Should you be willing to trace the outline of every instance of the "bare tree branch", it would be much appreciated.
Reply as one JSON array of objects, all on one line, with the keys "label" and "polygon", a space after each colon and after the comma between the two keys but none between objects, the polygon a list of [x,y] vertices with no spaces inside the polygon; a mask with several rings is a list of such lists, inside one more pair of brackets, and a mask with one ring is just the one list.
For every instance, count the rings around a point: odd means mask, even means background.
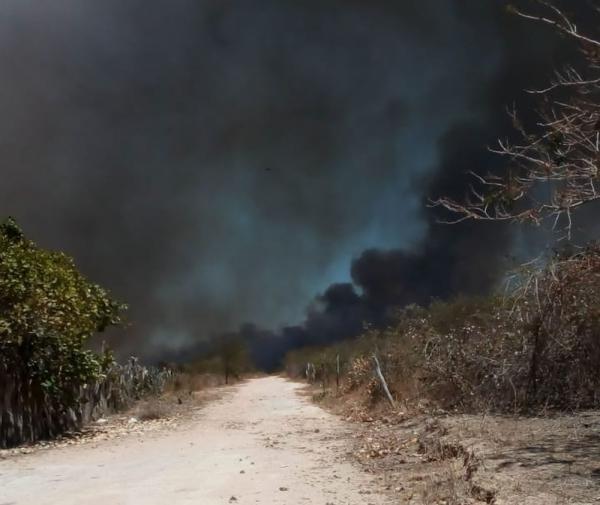
[{"label": "bare tree branch", "polygon": [[[528,222],[538,224],[547,219],[553,219],[555,229],[564,231],[569,238],[573,225],[573,211],[600,199],[596,186],[600,173],[600,40],[581,34],[573,21],[558,8],[545,0],[537,0],[547,11],[547,16],[529,14],[513,7],[512,11],[520,17],[549,25],[577,41],[585,60],[585,67],[582,72],[569,65],[561,72],[556,72],[551,84],[544,89],[528,92],[543,97],[540,118],[532,133],[523,126],[514,108],[508,112],[521,139],[519,144],[501,140],[491,151],[507,159],[507,168],[502,175],[480,175],[472,173],[475,182],[469,187],[467,197],[461,203],[445,196],[432,201],[430,205],[444,208],[457,217],[444,221],[454,223],[468,220]],[[545,199],[537,200],[541,188],[547,188]]]}]

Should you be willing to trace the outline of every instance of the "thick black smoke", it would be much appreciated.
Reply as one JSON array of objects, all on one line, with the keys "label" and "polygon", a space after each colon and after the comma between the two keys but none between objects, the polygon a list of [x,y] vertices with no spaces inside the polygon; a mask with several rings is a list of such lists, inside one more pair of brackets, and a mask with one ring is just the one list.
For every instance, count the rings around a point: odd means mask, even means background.
[{"label": "thick black smoke", "polygon": [[[131,326],[113,341],[122,354],[133,352],[155,359],[205,347],[206,342],[251,320],[239,332],[261,350],[264,362],[274,362],[287,347],[347,337],[361,330],[364,321],[380,322],[392,305],[488,289],[495,281],[505,255],[511,251],[511,234],[505,227],[442,227],[425,205],[429,196],[463,194],[466,171],[496,164],[484,148],[510,129],[502,110],[526,87],[544,84],[556,57],[556,39],[547,31],[504,14],[504,0],[370,0],[326,0],[318,2],[199,0],[61,0],[42,3],[31,0],[7,0],[0,5],[0,155],[1,161],[0,214],[15,216],[38,243],[73,254],[84,271],[131,305]],[[304,308],[317,292],[322,292],[305,313]],[[305,319],[301,325],[278,328]]]},{"label": "thick black smoke", "polygon": [[[245,326],[239,334],[256,349],[271,349],[269,353],[257,352],[255,358],[265,369],[277,366],[284,353],[290,349],[307,345],[318,345],[355,336],[364,331],[365,324],[378,326],[389,322],[394,309],[413,303],[426,305],[434,299],[443,299],[458,294],[480,294],[488,291],[501,280],[507,268],[514,265],[515,258],[528,257],[530,247],[539,253],[542,242],[547,247],[549,238],[546,231],[527,230],[531,236],[514,244],[515,229],[506,223],[485,223],[465,222],[451,226],[443,224],[444,219],[451,220],[455,217],[429,205],[431,197],[443,195],[460,200],[465,198],[468,186],[472,181],[470,172],[491,172],[502,168],[503,160],[485,149],[500,137],[509,137],[515,133],[507,115],[500,113],[518,97],[522,97],[522,89],[539,87],[550,77],[551,69],[565,59],[574,57],[573,48],[555,46],[556,41],[546,40],[544,45],[535,43],[524,50],[522,28],[499,17],[505,58],[480,93],[474,95],[471,106],[480,112],[472,121],[459,121],[448,129],[438,140],[439,163],[419,188],[427,226],[427,234],[416,249],[367,249],[353,260],[350,268],[352,283],[332,284],[310,307],[302,325],[284,328],[281,332],[260,332],[255,326]],[[536,114],[533,103],[523,100],[525,106],[520,116],[530,123],[535,122]],[[549,34],[537,33],[538,42]]]}]

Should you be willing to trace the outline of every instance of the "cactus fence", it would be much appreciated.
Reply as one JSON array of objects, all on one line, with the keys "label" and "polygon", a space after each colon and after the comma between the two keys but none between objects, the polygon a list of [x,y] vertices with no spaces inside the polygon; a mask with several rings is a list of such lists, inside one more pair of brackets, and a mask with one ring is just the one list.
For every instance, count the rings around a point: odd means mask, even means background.
[{"label": "cactus fence", "polygon": [[160,394],[173,376],[171,371],[143,367],[135,358],[131,358],[126,365],[114,365],[103,378],[89,384],[73,387],[72,396],[74,400],[70,406],[61,405],[50,395],[19,370],[12,370],[0,362],[0,448],[7,448],[51,438],[70,430],[78,429],[86,423],[108,413],[117,411],[127,407],[134,401],[148,395]]}]

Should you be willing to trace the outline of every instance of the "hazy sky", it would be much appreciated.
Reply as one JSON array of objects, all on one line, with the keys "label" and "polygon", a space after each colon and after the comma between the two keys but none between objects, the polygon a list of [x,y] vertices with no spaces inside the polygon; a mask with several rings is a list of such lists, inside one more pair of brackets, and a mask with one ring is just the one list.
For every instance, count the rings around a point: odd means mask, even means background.
[{"label": "hazy sky", "polygon": [[488,0],[246,0],[4,0],[0,5],[0,156],[1,160],[0,215],[15,215],[27,233],[44,247],[66,250],[87,274],[130,305],[131,328],[122,337],[121,349],[154,356],[164,347],[173,350],[249,322],[268,328],[303,321],[308,303],[331,284],[354,281],[359,296],[375,292],[371,299],[384,304],[485,288],[494,282],[498,262],[510,249],[510,233],[503,227],[490,232],[474,226],[440,229],[424,204],[429,194],[462,194],[465,171],[492,164],[485,146],[508,131],[503,107],[522,99],[521,88],[545,82],[555,61],[554,36],[504,13],[504,1]]}]

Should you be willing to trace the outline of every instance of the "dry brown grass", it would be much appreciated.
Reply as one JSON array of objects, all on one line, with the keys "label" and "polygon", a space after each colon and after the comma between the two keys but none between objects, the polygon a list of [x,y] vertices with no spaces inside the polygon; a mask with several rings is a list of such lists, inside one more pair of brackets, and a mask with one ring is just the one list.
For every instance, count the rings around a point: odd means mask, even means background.
[{"label": "dry brown grass", "polygon": [[491,503],[497,505],[577,505],[597,503],[600,496],[600,411],[590,411],[575,414],[535,417],[455,415],[433,418],[429,416],[408,417],[399,415],[379,418],[360,424],[355,455],[368,471],[380,476],[398,503],[416,505],[469,505]]},{"label": "dry brown grass", "polygon": [[210,392],[225,384],[224,378],[220,375],[207,373],[203,374],[182,372],[177,374],[160,397],[151,397],[139,401],[129,413],[139,421],[150,421],[169,418],[180,415],[187,410],[202,401],[205,396],[210,396]]},{"label": "dry brown grass", "polygon": [[200,391],[209,388],[221,386],[225,383],[224,379],[221,375],[204,373],[204,374],[181,372],[176,375],[174,379],[169,385],[166,391],[168,393],[188,393],[196,391]]},{"label": "dry brown grass", "polygon": [[148,421],[161,419],[169,416],[170,411],[166,405],[159,399],[154,399],[142,403],[135,408],[134,413],[134,417],[140,421]]}]

